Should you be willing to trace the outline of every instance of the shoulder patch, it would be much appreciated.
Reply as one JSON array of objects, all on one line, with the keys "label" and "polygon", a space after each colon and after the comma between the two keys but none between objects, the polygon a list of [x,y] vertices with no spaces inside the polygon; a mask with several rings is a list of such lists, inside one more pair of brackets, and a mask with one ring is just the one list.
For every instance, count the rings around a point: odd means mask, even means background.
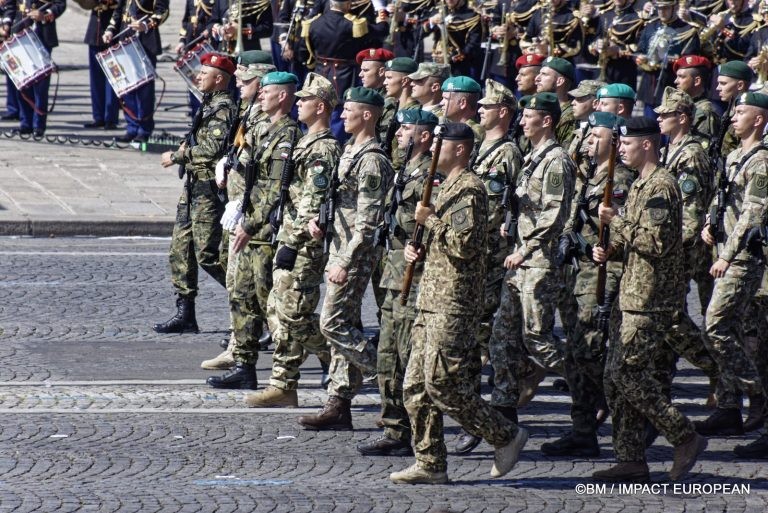
[{"label": "shoulder patch", "polygon": [[753,178],[752,183],[749,190],[749,195],[760,198],[765,198],[768,194],[768,175],[758,174]]},{"label": "shoulder patch", "polygon": [[667,200],[661,197],[653,197],[648,200],[645,207],[651,220],[654,224],[661,224],[668,218],[670,208]]},{"label": "shoulder patch", "polygon": [[310,166],[309,170],[312,175],[315,175],[320,174],[324,172],[326,168],[323,162],[319,160],[315,160],[313,164]]},{"label": "shoulder patch", "polygon": [[681,191],[685,194],[688,195],[692,194],[696,192],[698,188],[696,183],[694,179],[688,178],[684,178],[680,184]]},{"label": "shoulder patch", "polygon": [[323,174],[315,174],[312,180],[313,184],[317,189],[322,190],[326,190],[329,185],[329,179]]},{"label": "shoulder patch", "polygon": [[454,230],[460,231],[470,225],[472,220],[472,210],[470,205],[467,205],[452,213],[451,216],[451,225]]},{"label": "shoulder patch", "polygon": [[564,184],[564,177],[562,171],[554,171],[549,174],[546,186],[545,192],[548,194],[558,194],[563,192]]},{"label": "shoulder patch", "polygon": [[365,176],[365,187],[370,191],[374,191],[378,190],[381,185],[381,178],[378,174],[372,173]]},{"label": "shoulder patch", "polygon": [[500,180],[494,179],[490,179],[487,183],[488,189],[491,193],[498,194],[504,190],[504,184]]}]

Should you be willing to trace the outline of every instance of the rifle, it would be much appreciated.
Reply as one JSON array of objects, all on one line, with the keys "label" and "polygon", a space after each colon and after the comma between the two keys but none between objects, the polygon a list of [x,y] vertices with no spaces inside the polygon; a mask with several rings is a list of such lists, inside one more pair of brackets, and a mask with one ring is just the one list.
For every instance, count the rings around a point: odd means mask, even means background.
[{"label": "rifle", "polygon": [[717,178],[717,201],[716,205],[710,212],[710,223],[709,228],[711,235],[715,238],[717,242],[723,242],[724,238],[724,223],[727,193],[729,183],[725,167],[725,160],[721,153],[723,142],[732,118],[732,113],[735,102],[735,97],[730,100],[727,113],[723,118],[716,138],[709,147],[709,157],[711,167]]},{"label": "rifle", "polygon": [[387,252],[391,250],[391,244],[390,237],[397,210],[402,200],[403,189],[407,183],[405,176],[407,164],[411,158],[413,152],[414,144],[413,138],[411,138],[406,148],[404,160],[395,181],[388,208],[385,212],[383,223],[376,230],[374,237],[374,246],[384,246]]},{"label": "rifle", "polygon": [[[201,124],[203,119],[203,105],[201,105],[198,109],[189,130],[184,139],[183,144],[186,148],[192,148],[197,144],[195,135]],[[190,213],[192,197],[192,174],[186,168],[186,164],[183,163],[178,166],[178,173],[179,179],[184,179],[186,174],[186,179],[185,186],[187,203],[186,207],[187,219],[190,219]],[[207,92],[203,99],[203,103],[204,105],[210,96]]]},{"label": "rifle", "polygon": [[272,226],[271,245],[276,246],[279,229],[283,222],[285,205],[289,196],[289,188],[294,175],[295,163],[292,157],[293,147],[292,143],[286,141],[277,146],[283,150],[281,152],[282,166],[280,184],[280,192],[278,201],[274,216],[270,216],[270,222]]},{"label": "rifle", "polygon": [[[614,124],[612,136],[607,175],[602,204],[608,208],[612,205],[614,178],[617,154],[618,136],[618,125]],[[605,295],[605,291],[607,274],[607,261],[598,265],[598,271],[596,293],[598,306],[603,308],[607,304]],[[605,224],[601,221],[598,234],[598,243],[600,247],[606,250],[608,249],[610,237],[610,230],[609,225]]]},{"label": "rifle", "polygon": [[330,184],[326,192],[325,201],[320,205],[318,226],[324,232],[323,241],[323,253],[327,255],[330,249],[330,245],[333,237],[331,231],[335,221],[335,216],[337,189],[340,184],[338,173],[338,161],[331,174]]},{"label": "rifle", "polygon": [[387,126],[384,139],[381,143],[381,147],[387,156],[391,156],[392,150],[393,141],[400,124],[397,120],[397,113],[395,113],[390,120]]},{"label": "rifle", "polygon": [[245,133],[247,121],[253,106],[258,96],[254,96],[251,100],[247,109],[239,121],[230,125],[229,133],[227,137],[228,145],[228,150],[224,166],[225,176],[237,165],[237,154],[240,146],[236,144],[236,141],[242,141]]},{"label": "rifle", "polygon": [[283,49],[287,46],[293,45],[297,40],[298,25],[297,21],[302,19],[304,17],[306,9],[305,0],[297,0],[293,10],[286,34],[286,39],[283,45]]},{"label": "rifle", "polygon": [[[502,197],[501,203],[505,211],[504,229],[507,234],[507,241],[510,245],[514,245],[516,237],[518,218],[518,207],[516,199],[514,195],[513,185],[511,180],[511,176],[507,176],[504,191]],[[518,145],[517,137],[519,133],[519,125],[523,112],[522,108],[518,110],[515,120],[511,129],[512,130],[511,137],[515,145]]]},{"label": "rifle", "polygon": [[[426,207],[430,206],[434,179],[441,150],[443,139],[442,126],[438,125],[435,130],[434,150],[427,178],[425,182],[421,200],[421,205]],[[400,299],[400,304],[405,306],[409,297],[415,269],[415,261],[407,264],[405,271]],[[421,244],[424,233],[424,226],[417,223],[413,233],[412,240],[408,243],[418,248]]]},{"label": "rifle", "polygon": [[483,64],[480,76],[480,81],[482,85],[486,79],[492,53],[492,45],[493,35],[491,29],[491,24],[489,21],[488,26],[488,36],[485,45],[485,51],[483,60]]},{"label": "rifle", "polygon": [[666,141],[664,148],[664,152],[662,161],[661,162],[662,167],[666,167],[669,157],[669,148],[671,140],[671,136],[667,136]]}]

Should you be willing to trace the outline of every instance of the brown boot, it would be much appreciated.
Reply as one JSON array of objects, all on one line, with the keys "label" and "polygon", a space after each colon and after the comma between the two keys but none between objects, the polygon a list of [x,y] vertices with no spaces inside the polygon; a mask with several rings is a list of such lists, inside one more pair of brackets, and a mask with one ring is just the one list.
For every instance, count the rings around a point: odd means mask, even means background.
[{"label": "brown boot", "polygon": [[673,466],[669,473],[669,477],[670,481],[679,481],[683,476],[689,472],[696,462],[697,458],[707,448],[707,439],[694,432],[687,442],[675,447],[674,453]]},{"label": "brown boot", "polygon": [[258,393],[247,394],[244,400],[248,407],[256,408],[283,407],[294,408],[298,406],[297,390],[285,390],[270,386],[263,391]]},{"label": "brown boot", "polygon": [[648,466],[646,462],[641,461],[637,462],[621,462],[608,469],[594,472],[592,475],[593,478],[600,481],[619,482],[647,482],[650,477]]},{"label": "brown boot", "polygon": [[351,400],[342,398],[337,396],[329,396],[328,400],[321,411],[316,415],[308,415],[299,417],[298,423],[308,429],[315,430],[335,430],[340,431],[353,429],[351,418]]},{"label": "brown boot", "polygon": [[524,407],[532,400],[540,384],[546,376],[546,369],[538,365],[534,365],[534,371],[520,380],[519,388],[520,392],[518,403],[518,407]]}]

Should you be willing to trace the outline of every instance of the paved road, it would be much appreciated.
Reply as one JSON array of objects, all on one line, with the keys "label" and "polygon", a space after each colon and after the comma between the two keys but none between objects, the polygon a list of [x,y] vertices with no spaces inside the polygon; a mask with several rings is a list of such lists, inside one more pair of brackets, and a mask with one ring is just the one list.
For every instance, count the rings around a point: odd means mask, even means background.
[{"label": "paved road", "polygon": [[[550,376],[538,397],[520,416],[533,435],[516,470],[505,480],[488,479],[493,449],[483,443],[471,457],[449,456],[449,474],[452,486],[392,486],[387,475],[412,463],[409,458],[362,458],[353,446],[377,436],[378,394],[368,387],[354,404],[354,433],[314,433],[301,430],[294,419],[302,411],[313,411],[324,402],[317,363],[313,358],[305,364],[299,410],[252,410],[242,407],[243,392],[214,391],[201,384],[208,373],[197,368],[201,360],[217,353],[216,341],[228,326],[224,291],[210,280],[203,279],[199,308],[201,335],[160,336],[151,332],[150,323],[167,317],[173,298],[167,276],[166,239],[0,239],[0,512],[429,512],[548,512],[765,511],[768,506],[768,473],[764,463],[733,461],[730,450],[745,439],[711,439],[709,450],[685,485],[749,485],[749,493],[732,495],[708,489],[642,493],[608,488],[580,494],[575,490],[593,470],[608,466],[611,460],[610,424],[601,428],[602,459],[565,461],[544,457],[538,450],[542,442],[558,437],[568,428],[568,398],[552,389]],[[687,414],[702,418],[706,378],[686,366],[678,375],[674,398]],[[647,453],[654,480],[661,487],[673,453],[667,442],[659,442]],[[266,381],[271,353],[265,352],[258,365],[261,380]],[[375,319],[368,293],[363,322],[370,327]],[[458,431],[455,423],[447,422],[449,447]]]}]

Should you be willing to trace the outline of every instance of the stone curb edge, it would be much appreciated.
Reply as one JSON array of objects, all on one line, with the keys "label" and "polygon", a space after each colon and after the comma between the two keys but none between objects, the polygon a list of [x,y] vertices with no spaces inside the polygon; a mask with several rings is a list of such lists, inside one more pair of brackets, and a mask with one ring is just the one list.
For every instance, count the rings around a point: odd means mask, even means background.
[{"label": "stone curb edge", "polygon": [[105,220],[101,219],[83,219],[58,220],[52,219],[28,219],[0,220],[0,236],[64,237],[79,236],[95,236],[99,237],[114,236],[171,236],[173,229],[174,221],[170,219],[157,220],[135,219]]}]

